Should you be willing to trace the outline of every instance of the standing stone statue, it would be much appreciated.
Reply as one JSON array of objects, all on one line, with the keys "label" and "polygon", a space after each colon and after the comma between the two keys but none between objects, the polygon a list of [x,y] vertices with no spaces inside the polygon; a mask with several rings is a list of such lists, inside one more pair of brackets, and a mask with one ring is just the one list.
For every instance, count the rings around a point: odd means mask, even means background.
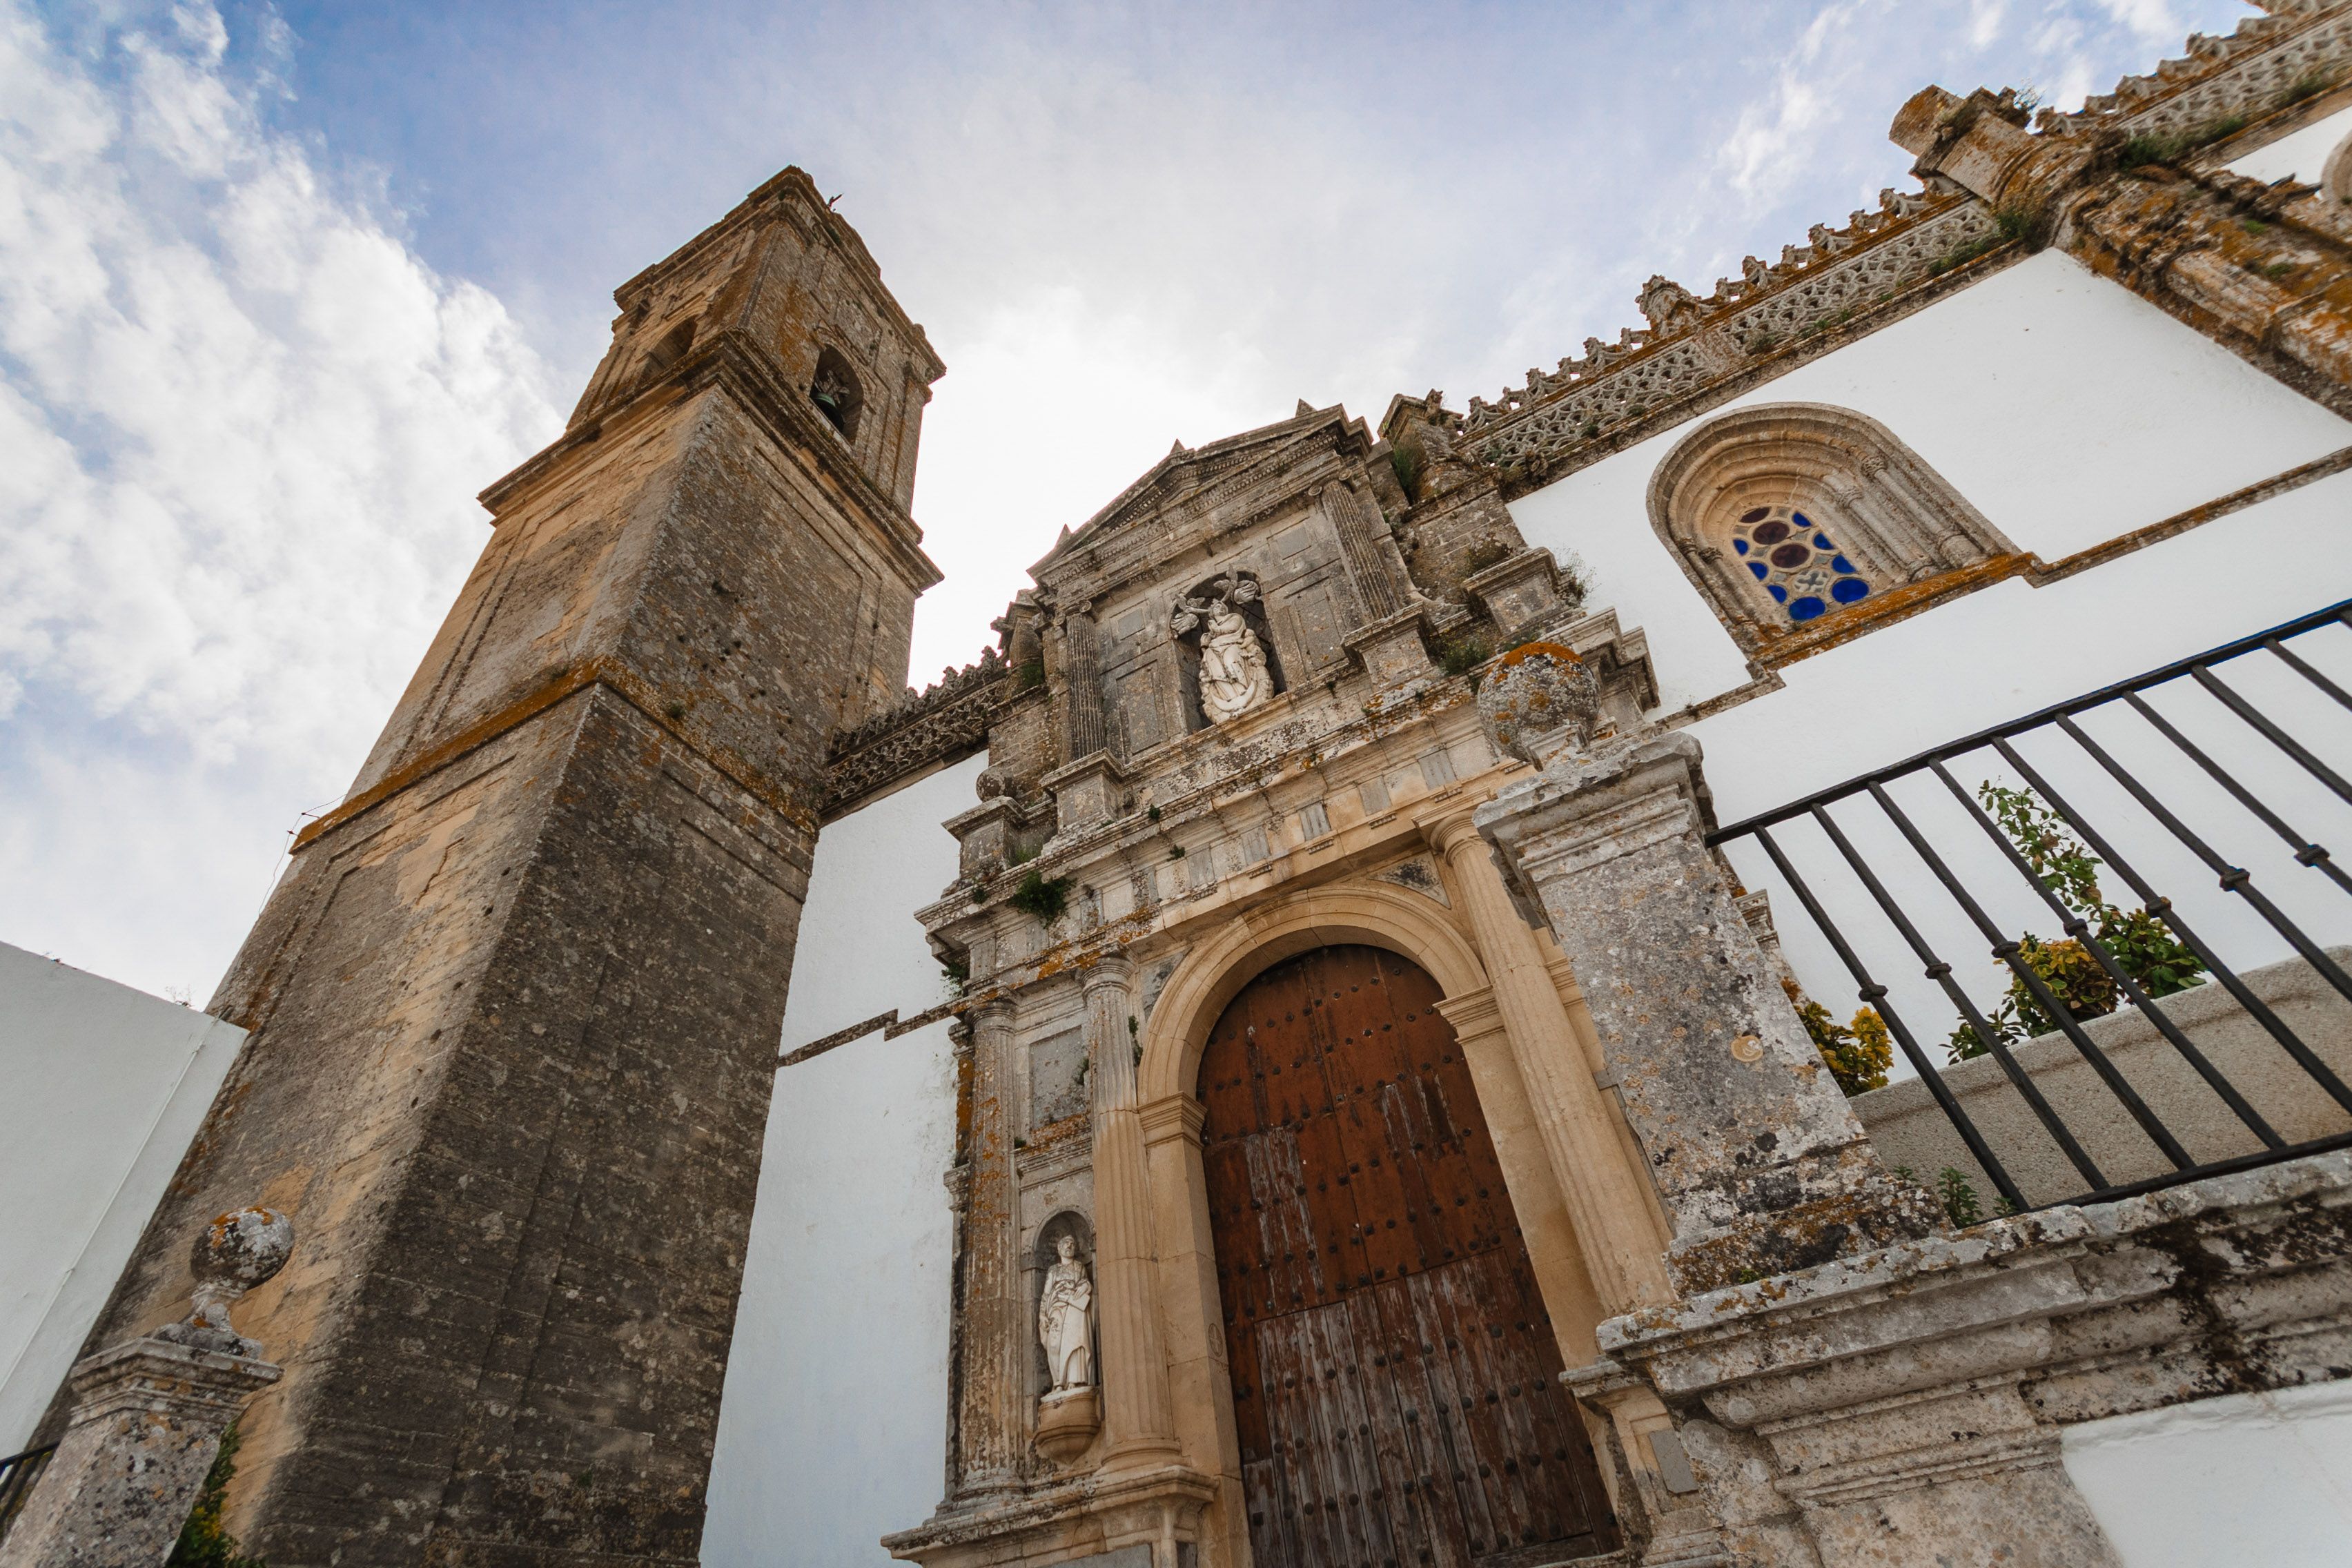
[{"label": "standing stone statue", "polygon": [[1085,1265],[1077,1259],[1075,1237],[1065,1234],[1056,1241],[1057,1260],[1047,1271],[1039,1310],[1038,1331],[1053,1378],[1047,1398],[1091,1388],[1093,1383],[1092,1345],[1094,1289]]},{"label": "standing stone statue", "polygon": [[1209,598],[1179,597],[1171,612],[1171,627],[1180,637],[1206,623],[1200,639],[1199,690],[1202,712],[1211,723],[1220,723],[1272,700],[1274,688],[1265,648],[1240,608],[1255,600],[1259,592],[1255,581],[1229,574],[1218,580]]},{"label": "standing stone statue", "polygon": [[236,1299],[278,1274],[293,1244],[293,1226],[282,1212],[248,1208],[217,1215],[198,1236],[193,1247],[194,1302],[187,1318],[84,1359],[71,1371],[69,1386],[75,1398],[68,1427],[0,1547],[0,1568],[156,1568],[164,1562],[199,1496],[223,1436],[252,1393],[278,1380],[282,1369],[259,1359],[262,1347],[232,1328],[228,1310]]}]

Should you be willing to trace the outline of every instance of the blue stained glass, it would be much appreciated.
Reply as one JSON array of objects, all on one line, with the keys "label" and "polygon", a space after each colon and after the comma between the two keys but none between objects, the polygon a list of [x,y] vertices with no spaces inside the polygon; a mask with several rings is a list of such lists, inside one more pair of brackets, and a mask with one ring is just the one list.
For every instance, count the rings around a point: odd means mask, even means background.
[{"label": "blue stained glass", "polygon": [[1837,580],[1832,587],[1832,595],[1839,604],[1851,604],[1864,598],[1870,591],[1868,584],[1858,577],[1847,577]]},{"label": "blue stained glass", "polygon": [[1768,567],[1763,562],[1752,561],[1748,563],[1749,568],[1756,577],[1760,580],[1768,574]]},{"label": "blue stained glass", "polygon": [[1852,574],[1858,571],[1846,558],[1840,554],[1833,559],[1832,563],[1834,570],[1842,574]]},{"label": "blue stained glass", "polygon": [[1816,548],[1824,551],[1832,551],[1835,548],[1824,533],[1816,532],[1813,542]]},{"label": "blue stained glass", "polygon": [[1748,554],[1749,546],[1745,539],[1735,539],[1733,542],[1736,552],[1742,555]]},{"label": "blue stained glass", "polygon": [[1801,511],[1790,513],[1799,528],[1808,530],[1813,529],[1814,525]]},{"label": "blue stained glass", "polygon": [[1801,622],[1815,618],[1825,613],[1827,606],[1821,598],[1811,595],[1806,595],[1796,599],[1788,605],[1788,613],[1792,620]]},{"label": "blue stained glass", "polygon": [[1787,596],[1787,590],[1780,584],[1768,584],[1768,591],[1777,602],[1786,602]]}]

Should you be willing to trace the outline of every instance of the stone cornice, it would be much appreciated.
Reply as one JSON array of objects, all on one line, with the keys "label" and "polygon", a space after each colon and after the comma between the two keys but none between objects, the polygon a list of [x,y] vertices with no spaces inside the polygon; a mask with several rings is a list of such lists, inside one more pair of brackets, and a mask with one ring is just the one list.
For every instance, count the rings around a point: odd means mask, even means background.
[{"label": "stone cornice", "polygon": [[922,531],[908,513],[868,475],[830,426],[786,382],[772,356],[740,330],[731,327],[709,336],[662,374],[564,435],[479,493],[478,499],[498,519],[564,475],[611,426],[618,430],[708,388],[721,388],[782,448],[800,458],[822,488],[832,491],[843,515],[864,525],[883,561],[918,594],[943,580],[943,574],[921,549]]}]

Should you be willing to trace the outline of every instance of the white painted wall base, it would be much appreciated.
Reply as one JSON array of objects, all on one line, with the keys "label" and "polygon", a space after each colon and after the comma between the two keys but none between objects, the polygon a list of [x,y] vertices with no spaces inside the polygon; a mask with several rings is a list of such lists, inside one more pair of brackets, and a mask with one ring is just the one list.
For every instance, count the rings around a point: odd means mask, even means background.
[{"label": "white painted wall base", "polygon": [[[878,1537],[926,1519],[943,1492],[952,1234],[944,1176],[953,1158],[956,1086],[946,1022],[888,1041],[877,1033],[779,1073],[713,1460],[702,1553],[705,1568],[778,1568],[786,1564],[889,1563]],[[799,936],[782,1044],[790,1049],[893,1007],[908,1016],[946,999],[943,978],[912,911],[936,899],[958,873],[958,845],[940,824],[975,804],[973,783],[986,759],[975,758],[912,784],[822,830]]]},{"label": "white painted wall base", "polygon": [[2341,1568],[2352,1560],[2352,1379],[2275,1393],[2225,1396],[2072,1426],[2063,1436],[2063,1462],[2128,1568]]},{"label": "white painted wall base", "polygon": [[242,1044],[247,1032],[209,1016],[0,943],[0,1455],[20,1450],[65,1376]]}]

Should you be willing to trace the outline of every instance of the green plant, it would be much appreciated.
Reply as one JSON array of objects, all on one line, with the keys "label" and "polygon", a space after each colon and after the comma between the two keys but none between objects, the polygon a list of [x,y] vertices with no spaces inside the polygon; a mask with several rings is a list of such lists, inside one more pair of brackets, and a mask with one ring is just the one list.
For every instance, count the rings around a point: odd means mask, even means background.
[{"label": "green plant", "polygon": [[1159,823],[1162,818],[1162,808],[1156,804],[1150,806],[1147,811],[1147,820],[1153,823]]},{"label": "green plant", "polygon": [[1048,879],[1033,866],[1006,901],[1038,921],[1041,925],[1050,925],[1065,912],[1073,886],[1072,879],[1066,877]]},{"label": "green plant", "polygon": [[2252,236],[2259,236],[2268,232],[2270,225],[2256,217],[2247,217],[2241,220],[2240,226],[2243,231]]},{"label": "green plant", "polygon": [[951,995],[960,997],[964,995],[970,974],[970,960],[967,954],[940,960],[940,972]]},{"label": "green plant", "polygon": [[1749,342],[1748,349],[1751,353],[1760,354],[1769,352],[1780,342],[1780,334],[1776,331],[1769,330],[1759,334]]},{"label": "green plant", "polygon": [[688,711],[687,705],[681,700],[672,700],[666,705],[665,711],[667,717],[674,721],[682,720]]},{"label": "green plant", "polygon": [[1028,689],[1044,684],[1045,679],[1044,658],[1040,657],[1023,661],[1014,670],[1015,689]]},{"label": "green plant", "polygon": [[1169,854],[1169,859],[1173,860],[1181,859],[1186,856],[1185,847],[1181,844],[1171,845]]},{"label": "green plant", "polygon": [[165,1568],[267,1568],[265,1559],[247,1557],[239,1552],[237,1540],[221,1526],[227,1486],[236,1473],[235,1457],[242,1439],[234,1423],[225,1432],[196,1502],[169,1555]]},{"label": "green plant", "polygon": [[2292,262],[2283,260],[2269,264],[2262,268],[2265,275],[2273,280],[2283,279],[2293,272],[2294,268]]},{"label": "green plant", "polygon": [[1644,417],[1648,411],[1646,405],[1638,401],[1630,405],[1626,410],[1629,418],[1639,419]]},{"label": "green plant", "polygon": [[2326,90],[2334,84],[2334,73],[2323,70],[2313,70],[2301,76],[2280,93],[2275,100],[2278,107],[2286,107],[2305,100]]},{"label": "green plant", "polygon": [[1939,1172],[1936,1187],[1936,1195],[1953,1226],[1963,1228],[1979,1223],[1983,1217],[1978,1195],[1972,1184],[1958,1168],[1946,1166]]},{"label": "green plant", "polygon": [[1412,442],[1405,442],[1393,447],[1391,453],[1391,463],[1399,483],[1409,501],[1417,503],[1421,498],[1425,456],[1421,445]]},{"label": "green plant", "polygon": [[1602,426],[1598,419],[1588,419],[1580,432],[1584,439],[1591,439],[1598,437]]},{"label": "green plant", "polygon": [[2116,155],[2117,168],[2127,170],[2151,164],[2174,164],[2189,153],[2234,134],[2249,122],[2246,114],[2233,114],[2183,132],[2141,133],[2126,139]]},{"label": "green plant", "polygon": [[1883,1019],[1868,1005],[1856,1012],[1850,1025],[1839,1026],[1822,1005],[1805,996],[1793,981],[1784,980],[1783,985],[1808,1034],[1839,1087],[1848,1098],[1886,1086],[1893,1058],[1891,1038]]},{"label": "green plant", "polygon": [[1438,651],[1438,663],[1448,676],[1467,675],[1492,656],[1492,647],[1482,638],[1467,635],[1458,635],[1443,642]]},{"label": "green plant", "polygon": [[[2074,920],[2068,927],[2089,934],[2150,998],[2168,996],[2202,984],[2204,966],[2151,906],[2126,911],[2106,901],[2097,877],[2102,862],[2074,837],[2064,819],[2031,790],[2011,789],[1982,781],[1977,797],[2030,871]],[[2079,1022],[2111,1014],[2121,1002],[2121,988],[2088,946],[2074,936],[2047,941],[2028,931],[2019,941],[2017,957],[2041,982],[2069,1021]],[[2063,1026],[2014,971],[2003,996],[1986,1020],[2002,1046]],[[1946,1042],[1952,1064],[1986,1054],[1991,1044],[1963,1022]]]}]

